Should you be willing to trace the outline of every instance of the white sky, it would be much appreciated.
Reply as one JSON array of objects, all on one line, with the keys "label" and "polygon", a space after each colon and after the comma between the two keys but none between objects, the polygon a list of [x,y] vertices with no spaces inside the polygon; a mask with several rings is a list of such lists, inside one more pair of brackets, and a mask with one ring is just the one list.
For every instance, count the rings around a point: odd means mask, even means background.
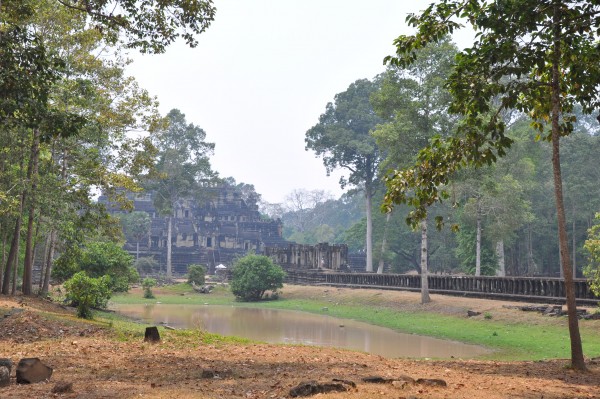
[{"label": "white sky", "polygon": [[418,12],[427,6],[432,0],[214,0],[218,12],[211,27],[199,37],[199,46],[191,50],[181,42],[173,45],[162,55],[132,55],[135,61],[128,70],[151,94],[159,97],[161,114],[178,107],[186,116],[188,123],[193,123],[206,131],[208,141],[216,143],[212,164],[222,177],[232,176],[239,182],[253,184],[267,202],[282,202],[286,194],[298,188],[327,190],[337,197],[342,193],[338,183],[339,175],[327,177],[322,161],[311,151],[305,151],[304,133],[317,123],[327,104],[357,79],[371,78],[384,71],[383,58],[395,52],[391,42],[401,34],[410,33],[404,21],[408,12]]}]

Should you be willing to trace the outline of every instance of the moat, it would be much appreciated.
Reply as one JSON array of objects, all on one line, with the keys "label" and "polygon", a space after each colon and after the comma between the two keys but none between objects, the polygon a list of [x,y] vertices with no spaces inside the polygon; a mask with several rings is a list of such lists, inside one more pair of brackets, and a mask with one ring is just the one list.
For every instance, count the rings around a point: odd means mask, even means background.
[{"label": "moat", "polygon": [[119,305],[113,307],[121,314],[150,323],[167,325],[176,328],[199,328],[209,332],[229,336],[236,336],[269,343],[299,344],[334,347],[371,353],[390,358],[408,357],[427,358],[471,358],[488,353],[487,349],[479,346],[409,334],[400,333],[390,329],[350,320],[296,311],[210,305],[167,305],[163,304],[129,305]]}]

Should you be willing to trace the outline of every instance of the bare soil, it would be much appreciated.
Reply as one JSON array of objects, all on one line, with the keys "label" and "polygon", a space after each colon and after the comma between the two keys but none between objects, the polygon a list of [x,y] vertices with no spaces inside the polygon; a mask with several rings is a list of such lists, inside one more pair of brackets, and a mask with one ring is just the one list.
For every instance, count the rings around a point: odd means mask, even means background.
[{"label": "bare soil", "polygon": [[[40,299],[0,297],[0,358],[10,358],[15,364],[23,357],[38,357],[55,371],[48,382],[29,385],[16,385],[14,367],[9,387],[0,388],[0,398],[180,398],[290,398],[289,390],[304,381],[313,380],[325,383],[337,379],[353,381],[357,385],[344,392],[318,393],[317,398],[544,398],[600,398],[600,359],[588,359],[589,372],[581,373],[570,370],[566,359],[540,362],[506,362],[463,360],[450,361],[389,359],[373,355],[329,348],[259,344],[227,344],[203,345],[189,340],[173,339],[167,334],[159,345],[140,342],[119,342],[107,326],[79,321],[74,316],[74,311]],[[418,294],[403,292],[285,286],[283,295],[296,298],[321,296],[336,303],[352,302],[367,303],[395,308],[422,310]],[[567,323],[561,319],[554,319],[504,308],[505,302],[438,296],[433,296],[433,303],[424,306],[428,311],[447,314],[463,314],[468,310],[491,313],[496,320],[526,317],[532,323]],[[403,377],[445,380],[445,387],[402,382]],[[73,392],[51,393],[57,382],[73,382]],[[363,377],[378,376],[391,381],[379,384],[363,382]],[[2,316],[10,311],[8,318]]]}]

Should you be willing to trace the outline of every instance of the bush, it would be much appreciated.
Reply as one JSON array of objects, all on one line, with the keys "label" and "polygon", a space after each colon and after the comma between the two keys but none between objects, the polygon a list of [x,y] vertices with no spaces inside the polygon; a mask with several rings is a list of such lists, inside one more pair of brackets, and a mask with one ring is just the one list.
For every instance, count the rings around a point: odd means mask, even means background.
[{"label": "bush", "polygon": [[152,292],[152,287],[156,286],[156,280],[152,278],[145,278],[142,283],[142,286],[144,290],[144,298],[151,299],[155,298],[154,294]]},{"label": "bush", "polygon": [[133,257],[130,255],[118,245],[112,242],[92,242],[87,244],[82,254],[79,264],[80,270],[86,271],[88,275],[95,278],[106,275],[110,276],[110,289],[115,292],[124,292],[128,291],[130,283],[138,282],[140,277],[136,269],[132,267],[133,261]]},{"label": "bush", "polygon": [[151,256],[146,257],[140,257],[135,261],[134,266],[138,271],[144,274],[151,274],[159,271],[159,263]]},{"label": "bush", "polygon": [[188,283],[190,284],[194,283],[197,285],[205,285],[205,280],[206,268],[201,265],[193,264],[188,266]]},{"label": "bush", "polygon": [[595,295],[600,296],[600,222],[600,213],[595,214],[596,224],[588,230],[588,237],[585,243],[584,247],[588,254],[588,263],[584,269],[584,274],[587,279],[588,277],[590,289]]},{"label": "bush", "polygon": [[256,301],[261,299],[266,291],[271,291],[276,292],[277,289],[283,287],[283,280],[286,274],[281,267],[274,264],[270,258],[266,256],[251,254],[237,260],[234,265],[231,286],[232,293],[239,299],[245,301]]},{"label": "bush", "polygon": [[92,308],[105,308],[111,295],[111,291],[109,287],[109,283],[110,277],[104,276],[97,278],[91,278],[83,271],[75,274],[72,278],[65,282],[65,288],[67,291],[67,298],[73,304],[77,306],[77,316],[83,318],[92,319]]}]

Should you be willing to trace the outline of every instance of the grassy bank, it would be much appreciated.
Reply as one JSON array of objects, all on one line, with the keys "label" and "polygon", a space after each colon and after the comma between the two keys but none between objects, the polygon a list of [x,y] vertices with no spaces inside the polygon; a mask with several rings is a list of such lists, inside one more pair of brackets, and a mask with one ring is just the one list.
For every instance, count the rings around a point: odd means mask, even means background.
[{"label": "grassy bank", "polygon": [[[218,287],[213,293],[206,295],[197,294],[185,283],[160,289],[153,300],[143,299],[141,293],[135,292],[114,297],[112,302],[127,304],[160,302],[164,304],[210,304],[297,310],[362,321],[372,324],[390,328],[403,332],[429,336],[485,346],[495,350],[485,358],[497,360],[539,360],[553,358],[570,358],[569,337],[565,317],[559,319],[532,315],[525,318],[519,317],[518,310],[512,310],[514,317],[509,314],[498,318],[493,310],[475,318],[467,318],[464,313],[446,314],[438,309],[415,306],[405,306],[381,299],[376,292],[371,291],[367,293],[349,290],[349,294],[341,299],[328,295],[328,290],[323,287],[317,296],[313,288],[306,288],[307,292],[303,295],[296,287],[293,295],[286,295],[286,288],[280,300],[267,301],[256,303],[237,303],[226,287]],[[600,321],[580,321],[585,354],[590,357],[600,357]],[[443,302],[445,297],[440,297],[436,302]]]}]

